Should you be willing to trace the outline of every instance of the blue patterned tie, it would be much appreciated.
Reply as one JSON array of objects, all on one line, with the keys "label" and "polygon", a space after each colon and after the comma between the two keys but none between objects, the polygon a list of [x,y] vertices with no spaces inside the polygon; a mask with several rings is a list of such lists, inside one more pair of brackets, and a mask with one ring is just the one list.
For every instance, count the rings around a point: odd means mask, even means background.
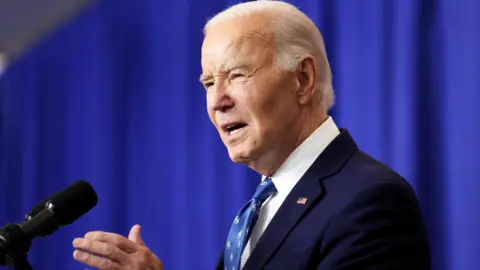
[{"label": "blue patterned tie", "polygon": [[257,188],[253,197],[240,211],[236,217],[231,227],[225,249],[224,256],[225,270],[240,270],[241,256],[250,234],[254,227],[259,215],[260,209],[263,203],[269,196],[277,191],[273,183],[271,178],[266,178]]}]

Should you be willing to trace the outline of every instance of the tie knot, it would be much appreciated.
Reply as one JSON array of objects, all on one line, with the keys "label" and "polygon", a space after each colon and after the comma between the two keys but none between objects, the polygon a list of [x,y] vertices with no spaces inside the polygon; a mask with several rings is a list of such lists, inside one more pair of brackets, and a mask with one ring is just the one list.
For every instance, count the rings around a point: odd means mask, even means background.
[{"label": "tie knot", "polygon": [[253,197],[253,199],[255,199],[261,201],[262,203],[272,194],[277,192],[277,191],[273,182],[271,178],[266,178],[265,180],[261,182],[257,188]]}]

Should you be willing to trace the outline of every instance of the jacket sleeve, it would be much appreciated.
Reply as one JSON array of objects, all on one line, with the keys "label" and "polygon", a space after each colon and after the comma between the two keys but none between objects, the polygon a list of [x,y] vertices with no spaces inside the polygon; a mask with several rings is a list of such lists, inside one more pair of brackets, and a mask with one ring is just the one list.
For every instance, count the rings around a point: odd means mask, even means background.
[{"label": "jacket sleeve", "polygon": [[403,185],[399,184],[385,183],[373,186],[362,192],[335,217],[324,236],[320,249],[320,257],[316,266],[317,270],[333,270],[340,269],[344,270],[357,269],[367,270],[372,269],[378,270],[395,269],[423,270],[430,269],[430,255],[428,239],[419,205],[412,189],[408,184]]}]

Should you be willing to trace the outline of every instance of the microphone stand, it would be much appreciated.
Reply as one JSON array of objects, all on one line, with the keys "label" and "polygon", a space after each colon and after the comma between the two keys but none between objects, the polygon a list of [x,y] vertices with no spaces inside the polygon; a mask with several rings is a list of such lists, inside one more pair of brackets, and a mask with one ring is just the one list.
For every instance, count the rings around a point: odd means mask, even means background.
[{"label": "microphone stand", "polygon": [[[23,234],[22,230],[18,224],[10,224],[0,229],[0,266],[6,266],[15,270],[33,270],[33,269],[28,260],[27,255],[30,249],[31,245],[31,241],[28,237]],[[13,238],[15,241],[11,241]]]},{"label": "microphone stand", "polygon": [[8,259],[7,267],[13,268],[15,270],[33,270],[33,269],[28,260],[26,256],[25,257],[21,257],[13,258]]}]

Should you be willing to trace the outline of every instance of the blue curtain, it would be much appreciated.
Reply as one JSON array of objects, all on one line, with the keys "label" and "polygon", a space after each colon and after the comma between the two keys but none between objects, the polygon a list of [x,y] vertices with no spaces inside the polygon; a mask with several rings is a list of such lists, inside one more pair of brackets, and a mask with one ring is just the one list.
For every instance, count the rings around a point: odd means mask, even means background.
[{"label": "blue curtain", "polygon": [[[243,166],[233,164],[206,114],[204,90],[198,82],[203,23],[213,14],[238,1],[154,0],[105,0],[98,3],[45,38],[12,65],[0,81],[1,107],[0,140],[0,224],[21,220],[30,207],[54,191],[64,188],[78,178],[87,180],[96,188],[100,204],[81,219],[46,239],[35,240],[29,258],[35,269],[85,269],[72,256],[72,239],[90,230],[103,230],[126,234],[133,224],[142,224],[145,242],[165,263],[167,269],[213,269],[233,217],[261,178]],[[434,269],[480,269],[480,195],[480,119],[480,2],[476,0],[409,0],[395,1],[301,0],[293,2],[315,21],[324,35],[334,76],[337,104],[332,113],[338,124],[349,129],[362,148],[398,171],[411,182],[420,198],[430,235]]]}]

